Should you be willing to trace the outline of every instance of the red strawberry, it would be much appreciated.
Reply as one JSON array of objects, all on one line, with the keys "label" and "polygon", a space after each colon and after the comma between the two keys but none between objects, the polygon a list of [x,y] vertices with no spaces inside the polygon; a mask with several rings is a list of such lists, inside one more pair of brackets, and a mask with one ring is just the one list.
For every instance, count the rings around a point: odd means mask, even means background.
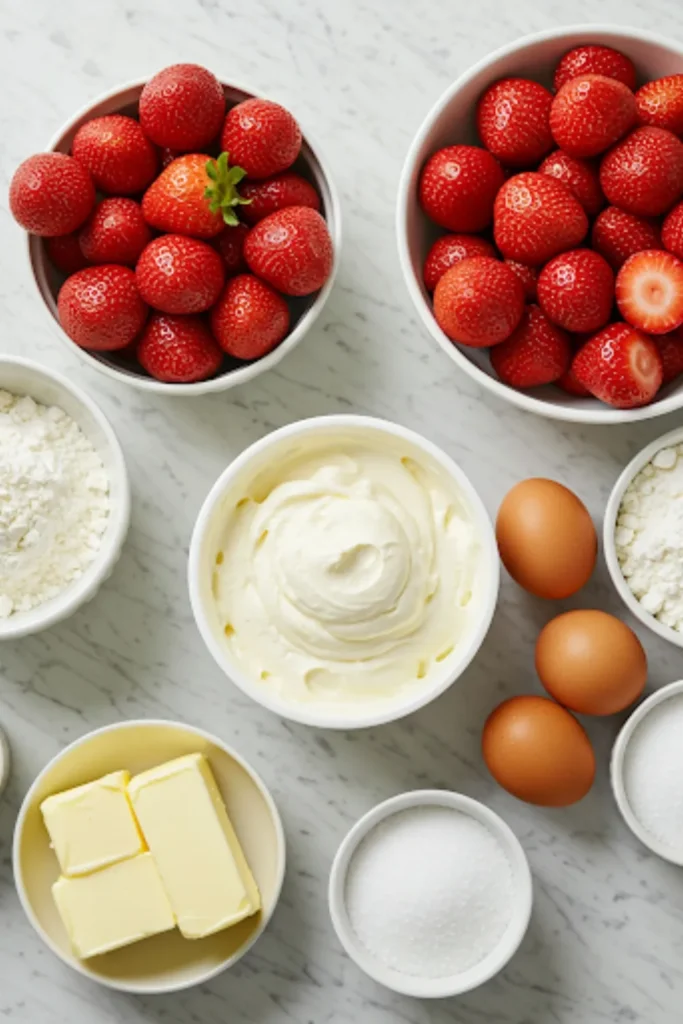
[{"label": "red strawberry", "polygon": [[430,291],[434,290],[438,281],[448,269],[465,258],[477,255],[496,257],[494,246],[485,239],[470,235],[458,234],[448,234],[440,237],[436,240],[430,249],[424,264],[423,275],[426,288]]},{"label": "red strawberry", "polygon": [[479,101],[476,112],[478,133],[485,147],[504,164],[515,167],[524,167],[535,165],[553,146],[549,123],[549,113],[552,102],[552,94],[540,84],[529,79],[509,77],[499,80],[489,87]]},{"label": "red strawberry", "polygon": [[632,61],[622,53],[609,47],[597,44],[580,45],[562,56],[554,75],[554,88],[556,92],[570,79],[588,73],[597,74],[620,81],[630,89],[635,91],[636,83],[636,73]]},{"label": "red strawberry", "polygon": [[241,188],[241,195],[246,204],[240,212],[243,220],[250,225],[255,224],[266,216],[281,209],[292,206],[308,207],[320,211],[320,198],[314,186],[299,175],[292,172],[287,172],[281,175],[262,181],[244,183]]},{"label": "red strawberry", "polygon": [[526,171],[508,179],[497,194],[494,207],[494,233],[496,244],[504,257],[531,265],[544,263],[558,253],[578,246],[586,235],[588,228],[588,220],[582,206],[565,185],[549,175]]},{"label": "red strawberry", "polygon": [[97,351],[113,351],[125,348],[140,332],[146,320],[148,309],[138,291],[134,272],[126,267],[115,265],[103,265],[84,269],[66,279],[58,295],[58,310],[60,323],[67,335],[80,347]]},{"label": "red strawberry", "polygon": [[226,276],[232,276],[247,270],[247,266],[243,251],[245,239],[249,232],[249,226],[240,223],[234,226],[226,226],[215,242],[216,247],[223,259]]},{"label": "red strawberry", "polygon": [[475,232],[483,230],[491,223],[495,196],[505,180],[502,168],[490,153],[478,146],[455,145],[440,149],[431,156],[423,168],[419,185],[419,199],[424,211],[434,222],[451,231],[458,232]]},{"label": "red strawberry", "polygon": [[244,242],[244,256],[251,271],[286,295],[297,296],[307,295],[321,288],[330,276],[333,263],[333,246],[326,223],[318,212],[307,207],[289,207],[267,216],[251,229]]},{"label": "red strawberry", "polygon": [[616,280],[616,300],[620,311],[625,320],[633,326],[648,333],[657,335],[668,333],[683,324],[683,262],[664,250],[645,250],[632,255],[621,267]]},{"label": "red strawberry", "polygon": [[235,105],[227,114],[221,136],[221,148],[228,152],[232,161],[242,167],[250,178],[262,179],[276,175],[289,168],[299,156],[302,139],[300,128],[293,116],[283,106],[264,99],[252,98]]},{"label": "red strawberry", "polygon": [[458,263],[446,272],[437,283],[434,295],[434,315],[440,327],[451,340],[477,348],[495,345],[507,339],[520,322],[524,309],[524,288],[518,277],[503,263],[488,256],[472,256]]},{"label": "red strawberry", "polygon": [[176,316],[153,313],[137,346],[136,355],[141,366],[154,378],[169,383],[191,383],[207,379],[217,372],[223,361],[223,353],[202,318],[195,316]]},{"label": "red strawberry", "polygon": [[638,113],[639,122],[644,125],[649,125],[668,130],[677,135],[683,134],[683,73],[664,77],[647,83],[640,88],[635,96]]},{"label": "red strawberry", "polygon": [[614,275],[607,261],[597,253],[589,249],[581,248],[562,253],[547,263],[541,272],[538,281],[538,301],[546,316],[556,324],[571,332],[595,332],[605,325],[610,318],[614,297]]},{"label": "red strawberry", "polygon": [[594,249],[607,259],[614,270],[618,270],[629,256],[644,249],[661,248],[660,230],[656,221],[643,218],[614,206],[610,206],[600,213],[594,223],[591,236],[591,243]]},{"label": "red strawberry", "polygon": [[186,314],[203,312],[211,307],[219,297],[224,283],[223,260],[213,247],[204,242],[181,235],[164,235],[149,243],[138,260],[136,271],[137,286],[142,298],[154,308],[170,314]]},{"label": "red strawberry", "polygon": [[169,166],[170,164],[182,154],[176,150],[171,149],[167,147],[161,148],[160,157],[160,162],[162,170]]},{"label": "red strawberry", "polygon": [[73,233],[67,235],[51,237],[45,240],[45,247],[47,255],[50,261],[59,271],[68,276],[86,267],[88,263],[81,250],[77,234]]},{"label": "red strawberry", "polygon": [[593,163],[573,157],[561,150],[557,150],[545,159],[538,169],[540,173],[551,175],[565,184],[582,205],[586,213],[590,216],[594,216],[605,206],[605,200],[600,186],[598,169]]},{"label": "red strawberry", "polygon": [[219,134],[225,113],[225,98],[223,88],[217,78],[208,70],[195,64],[177,64],[166,68],[154,76],[143,88],[139,103],[140,122],[145,133],[156,145],[182,152],[187,152],[207,147]]},{"label": "red strawberry", "polygon": [[211,324],[214,335],[223,351],[236,358],[243,360],[252,360],[260,358],[277,346],[288,333],[290,321],[289,309],[284,298],[262,280],[250,274],[241,274],[228,280],[224,293],[211,313]]},{"label": "red strawberry", "polygon": [[505,262],[520,280],[524,287],[527,301],[535,301],[537,296],[538,269],[510,259],[506,259]]},{"label": "red strawberry", "polygon": [[130,117],[118,114],[111,114],[88,121],[79,128],[73,140],[72,150],[74,158],[89,171],[97,188],[105,192],[120,195],[130,195],[143,191],[155,177],[158,167],[158,154],[137,121]]},{"label": "red strawberry", "polygon": [[242,201],[236,188],[244,173],[240,168],[228,166],[226,154],[221,154],[217,161],[203,154],[187,154],[173,161],[150,186],[142,199],[142,212],[148,224],[161,231],[188,235],[204,239],[212,238],[221,233],[225,225],[239,223],[234,209]]},{"label": "red strawberry", "polygon": [[600,170],[600,180],[603,191],[609,202],[629,212],[642,216],[655,216],[665,213],[680,198],[683,191],[683,143],[672,133],[656,127],[643,127],[635,130],[616,146],[603,158]]},{"label": "red strawberry", "polygon": [[90,214],[95,202],[95,190],[89,174],[75,159],[63,153],[46,153],[33,156],[24,161],[15,172],[10,185],[9,202],[13,217],[25,230],[37,235],[48,237],[68,234],[76,230]]},{"label": "red strawberry", "polygon": [[144,219],[140,205],[132,199],[115,197],[105,199],[100,203],[79,233],[80,248],[86,260],[91,263],[116,263],[134,266],[142,251],[151,239],[151,232]]},{"label": "red strawberry", "polygon": [[665,248],[679,258],[683,259],[683,203],[680,203],[672,209],[666,217],[662,226],[661,239]]},{"label": "red strawberry", "polygon": [[504,383],[517,388],[530,388],[550,383],[558,379],[568,370],[571,359],[571,347],[568,334],[550,322],[538,306],[533,304],[528,306],[521,322],[511,336],[492,349],[490,356],[493,368]]},{"label": "red strawberry", "polygon": [[571,368],[578,381],[586,387],[592,395],[617,408],[632,408],[648,404],[655,396],[662,382],[662,364],[657,346],[651,338],[627,324],[618,323],[610,325],[592,337],[575,356]]},{"label": "red strawberry", "polygon": [[679,329],[675,331],[657,338],[656,342],[662,363],[663,371],[662,385],[669,383],[678,377],[683,371],[683,332]]},{"label": "red strawberry", "polygon": [[561,148],[571,156],[582,158],[594,156],[605,151],[619,139],[635,124],[637,117],[635,98],[627,86],[612,78],[594,74],[585,74],[568,80],[554,98],[550,112],[550,125],[554,139]]},{"label": "red strawberry", "polygon": [[583,397],[590,396],[590,392],[576,377],[571,367],[553,383],[562,390],[571,395]]}]

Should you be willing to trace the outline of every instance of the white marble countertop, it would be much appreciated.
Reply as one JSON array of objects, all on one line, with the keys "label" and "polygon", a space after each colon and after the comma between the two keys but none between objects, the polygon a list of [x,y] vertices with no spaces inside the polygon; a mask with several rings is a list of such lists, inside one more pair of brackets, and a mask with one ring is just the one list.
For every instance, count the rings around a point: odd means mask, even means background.
[{"label": "white marble countertop", "polygon": [[[134,497],[133,527],[121,562],[100,595],[70,621],[46,633],[0,647],[0,723],[11,737],[15,773],[0,806],[0,1019],[17,1024],[191,1024],[358,1024],[481,1024],[582,1024],[680,1021],[683,990],[683,872],[649,856],[624,827],[609,795],[607,756],[620,719],[587,722],[601,762],[597,784],[587,800],[564,812],[536,809],[516,802],[493,784],[480,760],[479,735],[486,712],[506,695],[539,689],[533,673],[533,642],[540,625],[558,610],[522,595],[508,578],[491,632],[476,662],[449,695],[402,723],[362,733],[326,733],[284,723],[250,702],[226,682],[206,651],[192,621],[185,585],[186,556],[193,519],[211,483],[234,454],[273,428],[312,414],[354,411],[393,418],[428,435],[462,464],[493,512],[506,489],[524,475],[550,475],[577,489],[599,522],[610,487],[623,463],[642,445],[676,424],[675,417],[632,427],[584,428],[536,419],[488,398],[439,351],[417,322],[398,271],[392,210],[400,167],[412,135],[434,99],[471,61],[519,35],[563,22],[611,20],[683,38],[683,10],[677,0],[576,0],[574,4],[540,0],[416,3],[412,0],[253,0],[239,4],[226,0],[0,0],[0,62],[3,69],[0,160],[3,195],[15,164],[45,144],[65,118],[103,90],[181,59],[205,63],[220,75],[282,99],[321,142],[337,177],[343,201],[345,248],[337,286],[318,325],[280,369],[232,393],[193,400],[161,400],[115,385],[67,357],[42,318],[22,256],[22,238],[2,202],[0,297],[2,349],[64,367],[99,400],[120,434],[130,468]],[[22,913],[11,882],[11,836],[18,805],[34,775],[60,747],[94,727],[129,717],[175,717],[216,731],[242,751],[269,783],[281,807],[289,840],[289,869],[281,904],[266,935],[238,967],[203,988],[177,996],[142,999],[102,991],[66,969],[39,942]],[[333,853],[349,825],[373,804],[406,788],[445,786],[485,800],[511,824],[528,852],[537,885],[534,914],[524,946],[501,977],[466,997],[429,1005],[391,995],[361,975],[342,953],[327,917],[326,880]],[[638,631],[650,654],[650,688],[683,676],[683,653]],[[580,601],[622,612],[602,566]]]}]

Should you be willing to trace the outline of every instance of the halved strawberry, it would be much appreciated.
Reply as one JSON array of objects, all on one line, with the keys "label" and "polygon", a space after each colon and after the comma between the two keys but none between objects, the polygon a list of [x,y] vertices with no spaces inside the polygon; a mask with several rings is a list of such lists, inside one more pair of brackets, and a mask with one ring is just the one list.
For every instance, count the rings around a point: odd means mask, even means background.
[{"label": "halved strawberry", "polygon": [[479,101],[476,114],[478,133],[485,147],[504,164],[515,167],[527,167],[535,165],[552,147],[553,143],[549,125],[549,113],[552,102],[552,95],[545,87],[530,79],[510,77],[499,80],[489,87]]},{"label": "halved strawberry", "polygon": [[640,124],[654,126],[668,130],[679,136],[683,133],[683,74],[677,74],[668,76],[648,82],[639,89],[635,96]]},{"label": "halved strawberry", "polygon": [[631,256],[624,264],[617,275],[615,292],[617,304],[622,315],[631,325],[645,332],[658,335],[668,333],[683,324],[683,262],[673,255],[663,250],[645,250]]},{"label": "halved strawberry", "polygon": [[683,143],[671,132],[655,127],[646,126],[635,130],[606,154],[601,163],[600,180],[603,191],[610,203],[639,216],[657,216],[666,212],[679,200],[683,191]]},{"label": "halved strawberry", "polygon": [[494,237],[498,248],[504,257],[531,265],[540,265],[561,252],[578,246],[588,231],[588,221],[584,209],[565,184],[550,176],[536,172],[525,172],[509,178],[499,191],[494,204]]},{"label": "halved strawberry", "polygon": [[555,256],[542,270],[538,280],[538,301],[544,312],[555,324],[571,332],[595,332],[605,325],[610,318],[614,297],[614,275],[607,261],[597,253],[582,247]]},{"label": "halved strawberry", "polygon": [[537,305],[528,306],[520,324],[509,338],[492,348],[490,355],[492,366],[502,381],[516,388],[530,388],[550,383],[561,377],[569,368],[572,353],[570,340],[567,333],[552,323]]},{"label": "halved strawberry", "polygon": [[652,401],[661,385],[663,376],[661,356],[654,340],[628,324],[618,323],[610,325],[591,338],[574,357],[571,369],[577,380],[592,394],[604,402],[617,408],[632,408],[645,405]]},{"label": "halved strawberry", "polygon": [[554,177],[564,183],[579,201],[589,216],[595,216],[605,205],[606,201],[600,186],[598,167],[594,163],[571,156],[559,148],[547,157],[538,168],[539,172]]},{"label": "halved strawberry", "polygon": [[677,330],[657,338],[656,342],[662,363],[663,371],[663,385],[669,383],[678,377],[683,371],[683,330]]},{"label": "halved strawberry", "polygon": [[456,145],[437,150],[427,161],[422,171],[418,189],[419,199],[425,213],[440,226],[454,232],[477,232],[487,227],[491,222],[495,197],[504,181],[503,171],[497,160],[486,150],[478,146]]},{"label": "halved strawberry", "polygon": [[679,258],[683,259],[683,202],[675,206],[666,217],[662,226],[661,237],[662,242],[665,248]]},{"label": "halved strawberry", "polygon": [[621,82],[602,75],[584,74],[566,82],[555,96],[550,112],[550,127],[554,138],[560,148],[572,156],[582,158],[594,156],[605,151],[619,139],[635,124],[637,116],[635,99],[632,92]]},{"label": "halved strawberry", "polygon": [[474,347],[485,347],[498,344],[508,337],[520,322],[524,309],[524,289],[520,280],[504,263],[486,256],[472,256],[458,263],[446,272],[437,283],[434,295],[434,313],[439,326],[451,340]]},{"label": "halved strawberry", "polygon": [[423,275],[426,288],[430,291],[434,290],[438,281],[448,269],[465,258],[476,255],[495,257],[496,253],[492,244],[484,239],[476,236],[461,234],[448,234],[440,237],[436,240],[430,249],[424,264]]},{"label": "halved strawberry", "polygon": [[614,270],[618,270],[631,255],[645,249],[661,249],[660,229],[657,221],[632,214],[615,206],[610,206],[599,214],[594,223],[591,235],[591,244],[610,264]]},{"label": "halved strawberry", "polygon": [[633,91],[636,85],[636,74],[634,65],[630,59],[615,49],[598,44],[586,44],[572,49],[563,56],[558,65],[554,77],[554,88],[557,92],[569,79],[588,73],[598,74],[620,81]]}]

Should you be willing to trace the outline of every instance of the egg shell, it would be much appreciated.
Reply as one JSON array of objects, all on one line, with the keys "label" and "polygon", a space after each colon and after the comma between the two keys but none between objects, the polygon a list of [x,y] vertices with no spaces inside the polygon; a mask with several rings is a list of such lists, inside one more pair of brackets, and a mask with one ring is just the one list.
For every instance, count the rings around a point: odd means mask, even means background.
[{"label": "egg shell", "polygon": [[501,786],[517,798],[536,805],[557,807],[570,805],[582,799],[591,788],[595,774],[595,754],[586,732],[571,714],[549,698],[530,695],[511,698],[495,708],[486,721],[482,737],[482,752],[489,771]]},{"label": "egg shell", "polygon": [[577,592],[588,580],[593,572],[597,555],[597,535],[587,508],[573,492],[555,481],[541,478],[531,478],[521,482],[510,490],[501,504],[496,521],[496,534],[500,556],[506,569],[519,585],[536,596],[548,599],[563,599]]},{"label": "egg shell", "polygon": [[555,617],[544,627],[537,640],[535,656],[536,670],[544,687],[553,698],[566,707],[581,714],[594,715],[610,715],[624,710],[641,695],[647,679],[647,661],[645,652],[637,636],[625,623],[613,616],[598,610],[574,610]]}]

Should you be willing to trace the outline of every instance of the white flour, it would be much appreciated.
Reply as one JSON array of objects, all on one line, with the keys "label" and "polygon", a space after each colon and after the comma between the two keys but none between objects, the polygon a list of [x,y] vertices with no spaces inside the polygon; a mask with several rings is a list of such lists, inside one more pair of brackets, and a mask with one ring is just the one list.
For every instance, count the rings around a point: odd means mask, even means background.
[{"label": "white flour", "polygon": [[683,744],[683,694],[665,700],[653,708],[636,727],[626,749],[623,772],[625,794],[634,815],[648,832],[675,851],[683,850]]},{"label": "white flour", "polygon": [[351,859],[346,885],[346,905],[352,927],[363,946],[381,962],[402,974],[425,978],[439,978],[457,975],[477,965],[497,946],[513,917],[513,872],[502,846],[485,826],[469,816],[446,807],[426,806],[405,810],[389,816],[366,836]]},{"label": "white flour", "polygon": [[615,534],[616,550],[624,578],[643,608],[667,626],[683,632],[683,445],[661,449],[634,479],[625,492],[619,512]]},{"label": "white flour", "polygon": [[98,453],[76,423],[59,408],[40,405],[29,397],[19,397],[0,390],[0,618],[6,618],[16,611],[27,611],[56,596],[81,575],[96,555],[106,528],[110,508],[108,479]]}]

